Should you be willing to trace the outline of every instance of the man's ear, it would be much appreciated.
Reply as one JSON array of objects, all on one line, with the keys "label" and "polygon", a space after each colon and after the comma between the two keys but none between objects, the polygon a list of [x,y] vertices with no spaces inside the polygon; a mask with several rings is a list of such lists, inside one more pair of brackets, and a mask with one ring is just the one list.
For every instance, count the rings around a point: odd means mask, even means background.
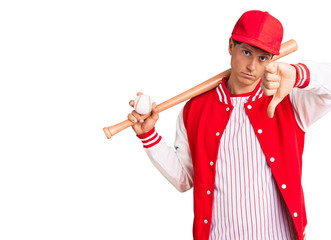
[{"label": "man's ear", "polygon": [[232,55],[234,46],[235,46],[234,42],[232,38],[229,38],[229,45],[228,50],[230,55]]}]

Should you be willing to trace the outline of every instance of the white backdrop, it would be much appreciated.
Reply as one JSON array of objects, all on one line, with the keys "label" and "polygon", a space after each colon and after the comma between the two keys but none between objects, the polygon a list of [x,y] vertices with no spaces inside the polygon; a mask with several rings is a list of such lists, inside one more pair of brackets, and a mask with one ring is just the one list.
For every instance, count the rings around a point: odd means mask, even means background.
[{"label": "white backdrop", "polygon": [[[284,40],[296,39],[300,50],[282,60],[292,63],[308,60],[329,62],[331,35],[329,28],[331,21],[328,2],[319,0],[305,5],[300,0],[288,1],[218,1],[172,0],[164,1],[140,0],[112,1],[90,0],[24,1],[0,1],[0,226],[0,240],[43,239],[122,239],[166,240],[171,239],[192,239],[193,206],[191,190],[185,193],[178,193],[161,175],[150,162],[134,132],[130,128],[107,140],[101,128],[125,120],[131,108],[128,104],[138,90],[150,95],[159,103],[229,68],[228,41],[234,24],[244,11],[253,9],[266,10],[282,21],[285,29]],[[308,130],[304,158],[303,181],[306,198],[308,220],[307,239],[324,239],[329,236],[331,191],[330,186],[331,151],[329,137],[331,130],[330,113]],[[176,118],[182,104],[160,114],[157,129],[170,146],[174,143]]]}]

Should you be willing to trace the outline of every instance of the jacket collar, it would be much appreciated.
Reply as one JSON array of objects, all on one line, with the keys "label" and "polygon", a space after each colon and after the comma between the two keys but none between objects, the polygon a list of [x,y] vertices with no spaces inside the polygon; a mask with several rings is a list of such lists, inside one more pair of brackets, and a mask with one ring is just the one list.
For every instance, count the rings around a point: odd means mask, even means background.
[{"label": "jacket collar", "polygon": [[[220,85],[217,86],[216,91],[219,101],[227,105],[232,105],[230,97],[231,98],[230,94],[227,89],[225,84],[228,79],[227,78],[223,78]],[[251,92],[248,102],[253,102],[260,98],[264,95],[262,90],[260,86],[261,80],[260,80],[253,92]]]}]

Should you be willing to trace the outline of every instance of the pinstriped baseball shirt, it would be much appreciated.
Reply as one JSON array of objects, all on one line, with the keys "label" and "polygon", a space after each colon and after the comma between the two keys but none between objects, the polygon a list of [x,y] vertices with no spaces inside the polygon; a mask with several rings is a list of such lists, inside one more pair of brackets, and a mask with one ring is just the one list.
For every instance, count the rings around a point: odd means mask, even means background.
[{"label": "pinstriped baseball shirt", "polygon": [[251,94],[233,96],[230,99],[233,106],[232,114],[221,139],[216,169],[213,210],[210,237],[211,240],[229,239],[267,239],[271,240],[286,239],[291,240],[296,238],[295,229],[286,206],[278,189],[261,147],[244,109],[244,106]]}]

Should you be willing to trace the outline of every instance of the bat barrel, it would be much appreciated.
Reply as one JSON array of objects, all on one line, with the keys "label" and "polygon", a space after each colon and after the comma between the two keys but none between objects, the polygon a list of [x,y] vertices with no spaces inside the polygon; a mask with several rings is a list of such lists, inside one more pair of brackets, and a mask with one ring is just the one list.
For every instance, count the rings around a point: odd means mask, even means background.
[{"label": "bat barrel", "polygon": [[279,55],[275,55],[272,60],[275,61],[280,58],[285,56],[298,50],[298,46],[295,40],[293,39],[292,39],[287,41],[283,43],[282,44],[280,49],[280,53]]}]

